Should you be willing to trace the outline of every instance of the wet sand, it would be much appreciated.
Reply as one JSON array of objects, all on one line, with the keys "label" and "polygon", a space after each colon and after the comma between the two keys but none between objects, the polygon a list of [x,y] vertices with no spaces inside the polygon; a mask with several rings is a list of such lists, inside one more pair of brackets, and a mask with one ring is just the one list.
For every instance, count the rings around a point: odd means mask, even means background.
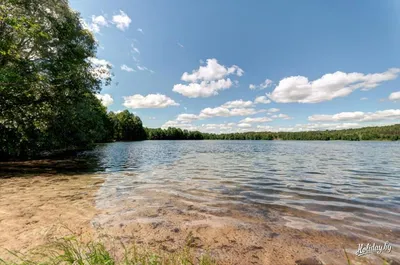
[{"label": "wet sand", "polygon": [[[244,209],[243,205],[220,205],[214,209],[182,199],[176,194],[167,195],[163,192],[142,190],[135,195],[138,199],[121,200],[115,205],[100,205],[98,198],[104,175],[87,174],[73,175],[61,175],[41,174],[36,176],[0,178],[0,257],[8,257],[7,249],[25,252],[35,247],[46,243],[49,239],[71,234],[71,231],[84,233],[94,237],[107,234],[126,244],[133,243],[156,250],[172,252],[188,244],[199,252],[208,251],[223,264],[346,264],[343,248],[348,251],[353,264],[383,264],[383,260],[374,254],[360,259],[354,255],[360,239],[335,230],[331,223],[335,221],[328,218],[315,229],[315,225],[312,221],[312,215],[302,216],[291,209],[282,207],[268,208],[255,206],[251,209]],[[399,235],[389,233],[387,238],[391,242],[395,242]],[[391,254],[392,259],[400,254],[395,246]],[[382,229],[381,233],[388,233],[386,229]],[[281,216],[283,211],[286,217]]]},{"label": "wet sand", "polygon": [[46,243],[51,239],[71,234],[71,231],[77,232],[82,231],[89,233],[94,231],[90,223],[98,212],[94,206],[94,196],[102,180],[93,176],[85,175],[72,176],[62,175],[42,175],[31,177],[29,176],[0,179],[0,256],[4,257],[9,254],[7,250],[20,251],[25,252],[28,250]]}]

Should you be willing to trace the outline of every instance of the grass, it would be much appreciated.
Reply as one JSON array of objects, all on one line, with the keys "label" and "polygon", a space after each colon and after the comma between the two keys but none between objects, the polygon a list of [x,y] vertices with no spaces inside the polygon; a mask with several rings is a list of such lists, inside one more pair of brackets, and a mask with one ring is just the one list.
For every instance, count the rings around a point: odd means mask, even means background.
[{"label": "grass", "polygon": [[119,247],[120,255],[113,251],[116,247],[107,248],[105,244],[101,242],[90,241],[88,244],[75,237],[71,236],[62,238],[34,250],[27,254],[23,254],[16,252],[10,252],[14,258],[13,261],[7,261],[0,259],[0,265],[195,265],[215,265],[218,263],[208,253],[196,254],[194,250],[187,245],[180,250],[173,253],[160,251],[156,252],[134,245],[127,247],[121,242]]}]

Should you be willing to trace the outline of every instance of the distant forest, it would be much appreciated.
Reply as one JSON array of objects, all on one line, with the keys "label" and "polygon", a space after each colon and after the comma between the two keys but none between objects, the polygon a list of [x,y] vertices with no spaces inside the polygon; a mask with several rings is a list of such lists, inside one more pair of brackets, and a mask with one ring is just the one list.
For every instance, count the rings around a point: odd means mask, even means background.
[{"label": "distant forest", "polygon": [[190,140],[194,139],[225,140],[325,140],[347,140],[351,141],[372,140],[386,140],[395,141],[400,140],[400,124],[395,125],[376,127],[369,127],[354,129],[337,130],[315,131],[293,132],[254,132],[232,133],[225,134],[203,133],[196,131],[192,131],[182,130],[178,128],[158,129],[153,129],[145,128],[148,140]]},{"label": "distant forest", "polygon": [[188,140],[212,139],[237,140],[400,140],[400,125],[335,131],[305,132],[257,132],[222,134],[213,134],[182,130],[177,128],[159,129],[144,128],[141,119],[128,111],[118,113],[108,112],[96,96],[100,92],[102,87],[111,84],[110,66],[100,66],[94,64],[98,45],[92,34],[82,23],[80,14],[70,9],[67,0],[11,0],[3,2],[0,6],[0,159],[9,159],[39,156],[44,153],[66,150],[86,149],[100,142],[150,140]]}]

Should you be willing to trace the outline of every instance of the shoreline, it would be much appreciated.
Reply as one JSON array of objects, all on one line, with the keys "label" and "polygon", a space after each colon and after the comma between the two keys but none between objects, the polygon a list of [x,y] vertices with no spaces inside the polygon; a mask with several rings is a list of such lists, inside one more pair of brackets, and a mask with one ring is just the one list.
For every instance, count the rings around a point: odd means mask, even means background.
[{"label": "shoreline", "polygon": [[[336,221],[328,220],[316,230],[314,223],[303,223],[312,216],[305,216],[301,213],[288,208],[258,206],[249,212],[239,205],[235,207],[221,205],[217,210],[204,209],[201,204],[196,205],[179,197],[145,189],[137,191],[135,200],[121,200],[116,206],[107,197],[105,202],[111,202],[108,206],[100,205],[99,191],[105,180],[105,174],[57,175],[46,174],[20,178],[0,179],[0,188],[2,192],[0,199],[0,258],[8,257],[5,248],[25,252],[35,247],[45,244],[49,239],[67,235],[74,231],[88,238],[101,238],[106,235],[127,245],[135,243],[144,248],[172,253],[184,246],[190,234],[192,238],[191,247],[199,253],[209,250],[211,255],[217,259],[220,264],[297,264],[296,261],[313,262],[322,261],[328,264],[344,264],[345,256],[342,247],[347,245],[346,249],[352,261],[361,261],[365,264],[378,264],[379,258],[375,255],[364,258],[357,258],[354,254],[360,239],[342,233],[329,227]],[[292,217],[284,218],[281,213]]]}]

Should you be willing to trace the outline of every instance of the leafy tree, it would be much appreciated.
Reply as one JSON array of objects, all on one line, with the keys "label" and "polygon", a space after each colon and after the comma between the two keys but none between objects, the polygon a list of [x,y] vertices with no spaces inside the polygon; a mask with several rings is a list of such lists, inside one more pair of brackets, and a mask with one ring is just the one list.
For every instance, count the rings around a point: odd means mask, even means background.
[{"label": "leafy tree", "polygon": [[79,146],[86,146],[106,138],[104,125],[107,113],[93,94],[99,92],[102,84],[107,85],[110,81],[109,77],[102,79],[108,69],[96,69],[89,60],[96,55],[96,43],[91,33],[83,27],[78,13],[71,10],[66,0],[4,0],[0,6],[0,157],[29,156],[48,150],[75,148]]},{"label": "leafy tree", "polygon": [[115,140],[122,141],[130,141],[145,140],[147,136],[146,137],[146,132],[143,127],[141,119],[128,111],[128,109],[117,114],[110,112],[109,115],[109,119],[112,125],[112,133]]}]

